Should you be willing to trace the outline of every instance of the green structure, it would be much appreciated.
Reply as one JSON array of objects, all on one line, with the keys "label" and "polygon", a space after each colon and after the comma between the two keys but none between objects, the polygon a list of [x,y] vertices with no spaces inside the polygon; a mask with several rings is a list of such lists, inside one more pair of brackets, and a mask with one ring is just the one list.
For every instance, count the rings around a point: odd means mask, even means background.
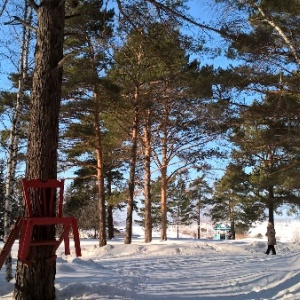
[{"label": "green structure", "polygon": [[226,224],[220,223],[214,227],[214,240],[222,240],[227,239],[229,231],[231,230],[230,226]]}]

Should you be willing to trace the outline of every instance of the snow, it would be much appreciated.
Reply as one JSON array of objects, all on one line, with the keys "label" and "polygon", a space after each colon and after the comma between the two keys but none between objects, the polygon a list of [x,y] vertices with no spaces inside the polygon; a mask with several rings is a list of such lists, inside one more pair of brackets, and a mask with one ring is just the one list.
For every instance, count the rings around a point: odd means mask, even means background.
[{"label": "snow", "polygon": [[[142,228],[134,227],[134,238],[132,244],[124,244],[123,238],[116,238],[108,243],[105,247],[98,247],[98,240],[88,239],[81,239],[82,257],[77,258],[74,254],[66,257],[63,253],[63,247],[59,248],[57,262],[57,271],[55,285],[58,300],[75,299],[106,300],[110,299],[135,300],[214,300],[287,299],[300,300],[300,241],[298,233],[300,222],[296,221],[288,221],[275,224],[278,240],[276,248],[277,255],[265,255],[266,247],[266,222],[257,225],[251,231],[250,238],[231,240],[196,239],[184,237],[177,239],[174,232],[168,232],[168,241],[161,241],[156,236],[151,243],[144,243]],[[8,283],[5,280],[5,266],[0,272],[0,299],[13,299],[12,295],[14,280]],[[13,266],[16,267],[16,254],[18,247],[17,242],[13,248]],[[71,241],[72,251],[74,251],[73,245]],[[258,234],[263,236],[257,239]]]}]

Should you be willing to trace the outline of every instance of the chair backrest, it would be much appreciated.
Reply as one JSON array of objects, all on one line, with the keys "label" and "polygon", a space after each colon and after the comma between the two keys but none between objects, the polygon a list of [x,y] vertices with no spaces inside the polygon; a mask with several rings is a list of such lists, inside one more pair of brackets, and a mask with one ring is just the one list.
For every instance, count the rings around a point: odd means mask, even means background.
[{"label": "chair backrest", "polygon": [[22,184],[25,203],[27,215],[29,217],[62,217],[62,211],[64,191],[64,180],[48,179],[50,180],[44,181],[37,179],[22,179]]}]

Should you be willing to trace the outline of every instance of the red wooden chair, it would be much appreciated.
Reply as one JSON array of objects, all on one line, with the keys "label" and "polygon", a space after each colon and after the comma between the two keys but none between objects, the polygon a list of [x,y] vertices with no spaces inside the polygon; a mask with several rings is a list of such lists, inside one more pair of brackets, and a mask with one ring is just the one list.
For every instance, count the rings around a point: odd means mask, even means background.
[{"label": "red wooden chair", "polygon": [[[50,257],[48,259],[56,259],[56,251],[64,239],[65,251],[66,256],[70,254],[69,235],[72,228],[76,255],[81,257],[81,252],[77,221],[75,217],[63,217],[62,207],[63,209],[64,185],[64,180],[50,179],[44,182],[39,179],[33,179],[29,180],[23,179],[22,184],[26,211],[26,215],[23,219],[23,223],[21,233],[19,246],[18,259],[23,262],[30,263],[30,247],[41,246],[52,246]],[[53,238],[49,240],[44,238],[43,230],[54,230],[53,226],[56,232],[53,234]],[[39,230],[38,238],[34,241],[33,236],[33,230]]]}]

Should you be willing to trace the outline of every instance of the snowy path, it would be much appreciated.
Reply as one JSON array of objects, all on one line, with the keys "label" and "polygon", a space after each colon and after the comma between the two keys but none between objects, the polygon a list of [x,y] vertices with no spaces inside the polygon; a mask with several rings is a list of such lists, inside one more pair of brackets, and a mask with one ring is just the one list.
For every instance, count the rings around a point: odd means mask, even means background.
[{"label": "snowy path", "polygon": [[[155,241],[147,245],[137,238],[131,245],[124,245],[122,240],[111,241],[106,247],[97,247],[97,240],[82,240],[82,258],[68,257],[58,252],[56,282],[57,300],[74,299],[107,300],[111,299],[134,300],[230,300],[256,300],[287,299],[300,300],[300,245],[289,243],[279,243],[277,247],[278,255],[274,256],[268,256],[264,254],[266,245],[265,241],[250,239],[231,241],[222,241],[183,239],[179,240],[173,239],[166,242]],[[4,279],[5,274],[4,267],[0,272],[1,285],[0,290],[1,299],[12,299],[13,282],[6,283]]]},{"label": "snowy path", "polygon": [[[72,269],[64,270],[64,263],[58,263],[58,274],[63,269],[64,275],[62,279],[69,273],[74,280],[74,275],[85,273],[88,277],[79,276],[74,283],[67,287],[64,287],[59,295],[59,299],[63,299],[73,291],[75,299],[120,299],[141,300],[188,299],[192,300],[197,299],[223,299],[300,299],[300,284],[299,255],[292,254],[283,256],[245,255],[232,255],[218,252],[214,254],[184,254],[176,253],[166,256],[151,257],[145,256],[134,258],[132,256],[125,259],[117,258],[96,261],[76,259],[72,264]],[[82,294],[82,298],[75,298],[79,289],[84,289],[86,293],[90,293],[89,298]],[[85,286],[79,287],[78,282]],[[89,273],[93,268],[93,274]],[[89,286],[89,292],[85,287]],[[96,292],[95,296],[91,295]]]}]

